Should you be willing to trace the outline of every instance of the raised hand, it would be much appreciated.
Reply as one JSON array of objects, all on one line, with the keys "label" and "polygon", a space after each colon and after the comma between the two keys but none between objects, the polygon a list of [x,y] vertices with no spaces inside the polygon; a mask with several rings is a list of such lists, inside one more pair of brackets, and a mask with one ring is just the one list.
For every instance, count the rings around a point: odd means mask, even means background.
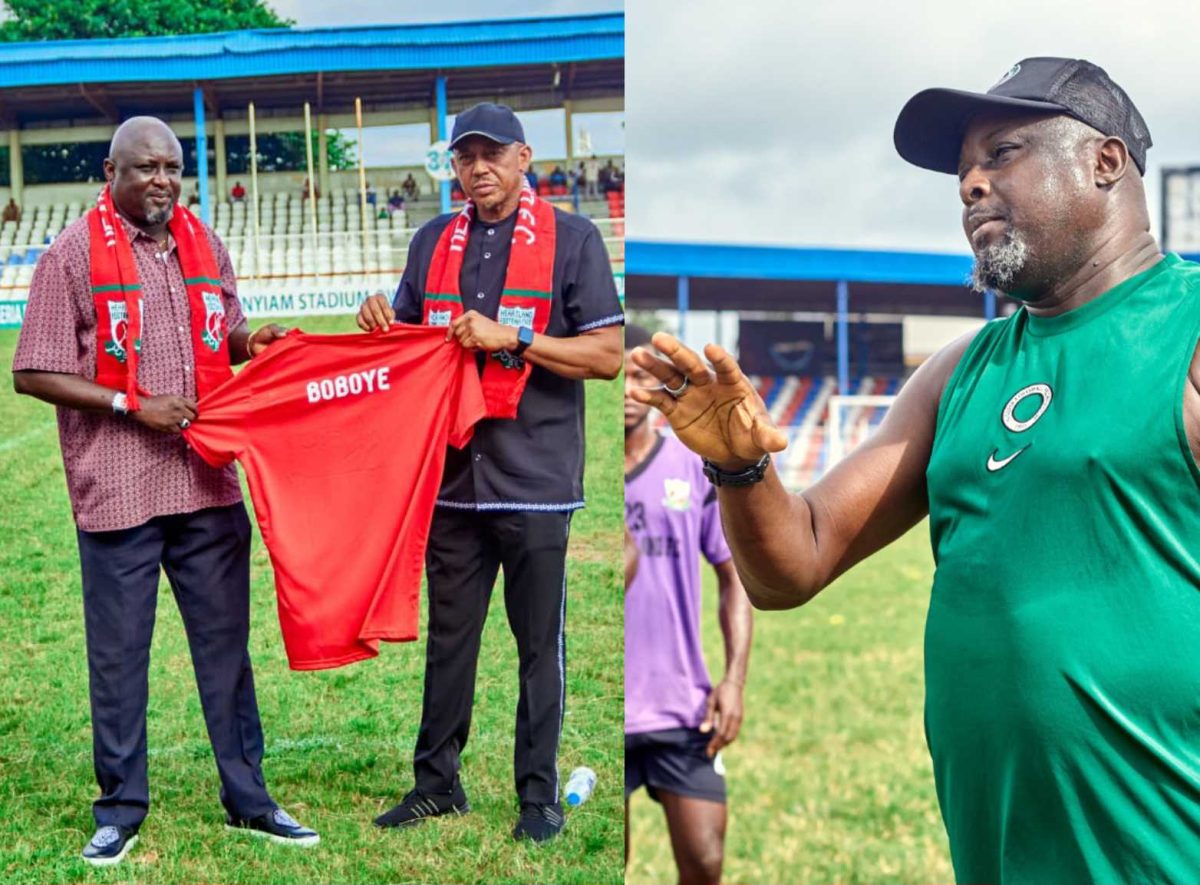
[{"label": "raised hand", "polygon": [[[764,454],[782,451],[787,445],[786,435],[773,423],[761,398],[733,358],[720,345],[708,344],[703,352],[712,365],[711,370],[696,353],[668,334],[660,332],[653,335],[652,344],[668,358],[662,361],[644,348],[636,348],[631,355],[635,363],[649,372],[663,384],[663,388],[632,390],[634,400],[656,407],[667,418],[679,440],[696,453],[725,469],[735,470],[757,463]],[[668,392],[667,387],[679,391],[675,396]]]}]

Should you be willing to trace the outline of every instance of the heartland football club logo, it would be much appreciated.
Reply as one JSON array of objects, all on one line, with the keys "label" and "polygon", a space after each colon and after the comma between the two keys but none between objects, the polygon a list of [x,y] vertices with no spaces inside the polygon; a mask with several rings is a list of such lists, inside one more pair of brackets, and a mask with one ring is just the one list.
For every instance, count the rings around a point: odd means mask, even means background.
[{"label": "heartland football club logo", "polygon": [[[109,299],[108,306],[110,337],[104,348],[106,353],[123,363],[127,360],[127,339],[129,324],[126,304],[124,300],[117,301]],[[139,298],[138,302],[140,318],[144,321],[143,301]],[[135,351],[140,352],[140,338],[133,343]]]},{"label": "heartland football club logo", "polygon": [[[1049,385],[1042,383],[1027,385],[1016,393],[1008,402],[1002,411],[1001,420],[1005,428],[1014,433],[1023,433],[1036,424],[1049,408],[1053,394]],[[989,472],[998,472],[1014,460],[1032,444],[1028,443],[1005,457],[998,459],[999,449],[994,449],[987,459],[986,467]],[[1021,420],[1016,417],[1017,408],[1026,400],[1035,397],[1039,400],[1036,410],[1028,417]]]},{"label": "heartland football club logo", "polygon": [[214,353],[218,351],[225,336],[226,328],[226,318],[225,311],[221,297],[219,293],[202,292],[206,311],[206,315],[202,340]]},{"label": "heartland football club logo", "polygon": [[498,316],[498,322],[502,325],[518,328],[522,327],[533,328],[533,324],[536,308],[505,307],[500,306]]},{"label": "heartland football club logo", "polygon": [[437,310],[429,310],[428,326],[433,326],[448,327],[451,323],[451,310],[445,310],[441,311]]},{"label": "heartland football club logo", "polygon": [[661,504],[668,509],[686,513],[691,507],[691,485],[688,480],[667,478],[664,481],[664,498]]}]

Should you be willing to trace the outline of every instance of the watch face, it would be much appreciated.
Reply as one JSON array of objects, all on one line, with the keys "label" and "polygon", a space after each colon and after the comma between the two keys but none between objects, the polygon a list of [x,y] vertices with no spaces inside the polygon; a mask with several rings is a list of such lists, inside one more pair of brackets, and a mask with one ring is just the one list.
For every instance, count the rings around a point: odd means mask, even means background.
[{"label": "watch face", "polygon": [[518,332],[518,339],[520,343],[527,346],[531,344],[533,340],[534,333],[531,328],[522,326]]}]

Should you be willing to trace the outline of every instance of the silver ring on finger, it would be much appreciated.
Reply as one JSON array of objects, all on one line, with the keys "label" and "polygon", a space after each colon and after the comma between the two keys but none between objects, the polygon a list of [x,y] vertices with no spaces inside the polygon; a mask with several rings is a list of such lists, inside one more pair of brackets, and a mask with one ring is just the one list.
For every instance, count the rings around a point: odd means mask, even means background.
[{"label": "silver ring on finger", "polygon": [[686,376],[684,376],[681,384],[676,389],[664,383],[663,387],[666,392],[674,398],[679,398],[684,392],[690,384],[690,379]]},{"label": "silver ring on finger", "polygon": [[185,430],[189,427],[191,423],[189,419],[185,418],[180,420],[179,427],[181,430]]}]

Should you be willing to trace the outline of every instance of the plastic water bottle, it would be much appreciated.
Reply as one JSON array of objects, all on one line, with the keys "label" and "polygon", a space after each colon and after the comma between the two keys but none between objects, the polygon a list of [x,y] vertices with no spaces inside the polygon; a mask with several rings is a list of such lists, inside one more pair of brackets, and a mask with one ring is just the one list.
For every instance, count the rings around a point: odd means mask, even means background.
[{"label": "plastic water bottle", "polygon": [[568,806],[575,807],[580,805],[587,801],[595,785],[597,777],[594,771],[586,767],[578,767],[571,774],[565,787],[566,799]]}]

